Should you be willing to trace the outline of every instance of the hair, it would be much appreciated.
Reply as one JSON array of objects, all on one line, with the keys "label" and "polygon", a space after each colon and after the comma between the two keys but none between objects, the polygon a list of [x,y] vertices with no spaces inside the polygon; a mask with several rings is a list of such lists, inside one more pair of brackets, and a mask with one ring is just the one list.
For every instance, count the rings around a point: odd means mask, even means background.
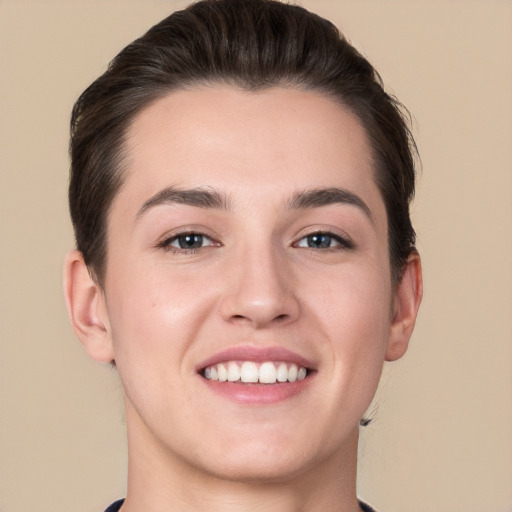
[{"label": "hair", "polygon": [[173,91],[196,85],[224,84],[252,91],[278,86],[285,86],[321,92],[342,104],[359,119],[370,142],[375,179],[387,210],[389,255],[393,281],[399,282],[407,257],[414,251],[415,233],[410,220],[409,205],[414,193],[416,147],[408,126],[405,108],[384,90],[381,78],[374,68],[347,40],[332,23],[300,7],[271,0],[202,0],[170,15],[124,49],[111,62],[107,70],[84,91],[74,105],[71,120],[69,204],[77,246],[96,281],[103,284],[107,255],[107,230],[109,209],[123,182],[123,160],[127,130],[138,113],[150,104]]}]

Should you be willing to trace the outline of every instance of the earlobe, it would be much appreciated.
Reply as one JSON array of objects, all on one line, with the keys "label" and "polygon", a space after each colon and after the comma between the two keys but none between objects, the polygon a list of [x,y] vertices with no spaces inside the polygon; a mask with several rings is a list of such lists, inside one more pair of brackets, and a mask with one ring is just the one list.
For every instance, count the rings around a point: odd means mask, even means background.
[{"label": "earlobe", "polygon": [[413,331],[422,297],[423,291],[421,261],[419,254],[415,251],[409,256],[402,278],[396,289],[395,296],[393,316],[386,352],[386,361],[393,361],[398,359],[403,356],[407,349],[409,341]]},{"label": "earlobe", "polygon": [[101,362],[110,362],[114,360],[114,354],[106,305],[103,292],[100,287],[91,276],[80,252],[74,249],[66,257],[64,265],[64,295],[68,311],[74,331],[90,356],[95,360]]}]

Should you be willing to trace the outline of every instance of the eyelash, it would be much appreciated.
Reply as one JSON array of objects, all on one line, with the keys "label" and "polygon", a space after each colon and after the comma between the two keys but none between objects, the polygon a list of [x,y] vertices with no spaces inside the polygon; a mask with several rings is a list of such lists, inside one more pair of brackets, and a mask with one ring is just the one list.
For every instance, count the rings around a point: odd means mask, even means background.
[{"label": "eyelash", "polygon": [[[219,247],[221,244],[205,234],[197,231],[189,231],[179,233],[165,239],[156,246],[174,254],[194,254],[203,249],[213,246]],[[294,243],[292,247],[301,248],[305,248],[311,250],[335,251],[338,250],[350,250],[355,248],[355,244],[349,239],[328,231],[318,231],[307,234]],[[314,247],[307,245],[301,245],[301,242],[311,243],[316,238],[324,237],[328,239],[329,246],[325,247]],[[180,238],[185,243],[187,238],[199,238],[200,247],[182,247],[181,248]],[[206,245],[201,244],[206,240],[210,242]],[[172,244],[177,242],[180,247],[173,246]],[[336,245],[332,246],[329,244],[334,241]]]},{"label": "eyelash", "polygon": [[[355,248],[355,244],[348,238],[346,238],[328,231],[316,231],[308,234],[301,238],[298,242],[294,243],[294,247],[300,247],[309,249],[314,250],[350,250]],[[312,240],[315,238],[319,238],[324,237],[336,243],[336,245],[327,247],[315,247],[300,245],[301,242],[308,239]]]},{"label": "eyelash", "polygon": [[[170,252],[178,254],[192,254],[196,253],[200,250],[212,246],[220,246],[220,244],[205,234],[197,231],[190,231],[186,232],[182,232],[165,239],[156,246]],[[200,238],[201,244],[205,239],[211,242],[207,245],[202,245],[199,247],[176,247],[171,244],[177,242],[180,246],[180,239],[185,239],[188,238]]]}]

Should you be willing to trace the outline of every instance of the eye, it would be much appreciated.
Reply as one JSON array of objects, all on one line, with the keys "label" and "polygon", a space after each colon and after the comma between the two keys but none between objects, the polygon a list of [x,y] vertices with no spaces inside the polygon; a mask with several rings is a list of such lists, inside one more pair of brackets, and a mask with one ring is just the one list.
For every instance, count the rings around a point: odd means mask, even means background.
[{"label": "eye", "polygon": [[322,249],[343,248],[348,249],[353,248],[353,243],[346,239],[332,233],[324,232],[316,232],[308,235],[299,240],[296,244],[297,247],[300,247],[316,249]]},{"label": "eye", "polygon": [[206,247],[214,245],[213,239],[203,234],[194,232],[187,232],[178,234],[166,239],[159,245],[169,251],[182,252],[193,252]]}]

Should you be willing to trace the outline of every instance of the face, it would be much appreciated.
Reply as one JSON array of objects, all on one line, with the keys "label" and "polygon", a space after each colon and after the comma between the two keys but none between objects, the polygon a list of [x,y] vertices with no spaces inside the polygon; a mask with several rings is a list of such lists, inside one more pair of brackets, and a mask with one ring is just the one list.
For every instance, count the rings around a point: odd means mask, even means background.
[{"label": "face", "polygon": [[219,87],[174,92],[146,109],[135,118],[128,134],[125,183],[112,204],[108,227],[108,257],[102,309],[108,342],[124,388],[131,450],[141,448],[171,463],[178,461],[205,473],[239,479],[287,478],[354,452],[359,421],[374,395],[385,357],[390,354],[396,303],[390,278],[385,207],[374,180],[368,142],[359,123],[346,109],[319,93],[279,88],[254,93]]}]

